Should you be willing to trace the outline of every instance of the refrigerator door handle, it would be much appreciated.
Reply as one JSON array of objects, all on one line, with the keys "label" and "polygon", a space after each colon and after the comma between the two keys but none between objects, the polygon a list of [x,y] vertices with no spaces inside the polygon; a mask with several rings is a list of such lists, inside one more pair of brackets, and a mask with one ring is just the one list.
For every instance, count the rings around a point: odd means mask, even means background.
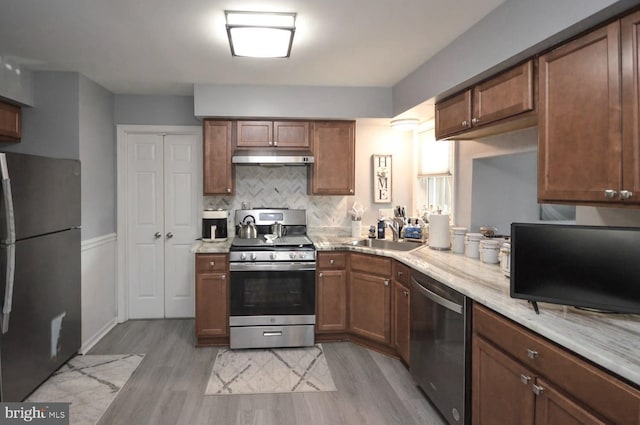
[{"label": "refrigerator door handle", "polygon": [[12,306],[15,270],[15,243],[7,246],[5,250],[7,258],[6,257],[5,286],[4,303],[2,309],[2,316],[0,316],[1,322],[1,330],[2,334],[6,334],[9,329],[9,322]]},{"label": "refrigerator door handle", "polygon": [[3,335],[8,332],[10,312],[11,313],[13,293],[15,268],[15,247],[16,235],[14,213],[12,192],[7,163],[5,154],[0,154],[0,174],[2,181],[2,190],[4,199],[7,239],[4,241],[6,250],[5,290],[4,303],[2,308],[1,325]]}]

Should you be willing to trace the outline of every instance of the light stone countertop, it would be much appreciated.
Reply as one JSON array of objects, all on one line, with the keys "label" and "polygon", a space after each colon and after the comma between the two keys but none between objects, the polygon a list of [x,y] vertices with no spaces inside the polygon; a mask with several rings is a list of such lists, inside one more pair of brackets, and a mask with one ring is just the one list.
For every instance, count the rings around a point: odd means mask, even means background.
[{"label": "light stone countertop", "polygon": [[[310,231],[309,234],[318,251],[348,251],[384,256],[395,259],[445,284],[497,312],[639,386],[640,382],[640,315],[595,313],[564,306],[547,303],[539,303],[540,315],[536,315],[532,308],[526,301],[511,298],[509,294],[509,279],[501,273],[498,265],[491,265],[448,251],[437,251],[415,242],[416,249],[402,252],[349,245],[354,238],[331,231]],[[219,243],[203,243],[199,241],[192,246],[192,253],[228,253],[232,238],[227,241]]]}]

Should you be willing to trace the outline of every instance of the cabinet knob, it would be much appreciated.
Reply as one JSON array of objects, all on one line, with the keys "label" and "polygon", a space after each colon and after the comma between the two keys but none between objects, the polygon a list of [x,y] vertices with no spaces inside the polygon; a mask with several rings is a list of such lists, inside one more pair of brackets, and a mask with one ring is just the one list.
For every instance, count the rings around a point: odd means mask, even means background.
[{"label": "cabinet knob", "polygon": [[468,122],[469,121],[465,120],[461,122],[462,126],[463,127],[467,128],[466,127],[468,126]]},{"label": "cabinet knob", "polygon": [[332,265],[336,262],[335,261],[334,259],[330,259],[329,263],[330,261],[330,265],[331,263]]},{"label": "cabinet knob", "polygon": [[621,190],[619,195],[621,200],[626,200],[631,198],[633,194],[631,191],[625,190]]},{"label": "cabinet knob", "polygon": [[211,268],[213,268],[215,265],[215,261],[210,261],[210,263],[209,263]]},{"label": "cabinet knob", "polygon": [[268,145],[269,144],[271,147],[274,143],[271,141],[269,141]]},{"label": "cabinet knob", "polygon": [[402,271],[398,271],[397,274],[398,277],[400,277],[404,274],[403,273]]},{"label": "cabinet knob", "polygon": [[538,396],[542,395],[544,391],[544,388],[538,385],[533,384],[535,385],[532,386],[532,390],[535,395]]},{"label": "cabinet knob", "polygon": [[404,296],[407,297],[409,296],[409,292],[406,290],[404,290],[403,293]]},{"label": "cabinet knob", "polygon": [[531,359],[533,359],[537,358],[539,354],[538,351],[530,349],[527,349],[527,357]]},{"label": "cabinet knob", "polygon": [[608,189],[604,191],[604,195],[606,197],[604,198],[611,199],[615,198],[617,191],[612,189]]},{"label": "cabinet knob", "polygon": [[226,278],[226,274],[222,274],[221,277],[222,280],[225,280]]},{"label": "cabinet knob", "polygon": [[350,190],[349,188],[349,193],[353,194],[354,192],[355,191],[351,188]]},{"label": "cabinet knob", "polygon": [[159,232],[156,232],[154,235],[155,238],[158,239],[163,235]]},{"label": "cabinet knob", "polygon": [[389,285],[389,280],[385,280],[384,282],[384,286],[388,287]]},{"label": "cabinet knob", "polygon": [[531,378],[532,377],[521,374],[520,377],[521,382],[526,385],[530,384]]},{"label": "cabinet knob", "polygon": [[471,123],[474,125],[478,124],[480,121],[479,119],[474,117],[473,119],[472,117]]},{"label": "cabinet knob", "polygon": [[323,277],[323,273],[321,271],[319,274],[320,279],[321,278]]},{"label": "cabinet knob", "polygon": [[276,140],[275,142],[274,140],[273,145],[277,147],[278,146],[278,142]]},{"label": "cabinet knob", "polygon": [[231,193],[231,188],[227,188],[226,191],[227,193]]}]

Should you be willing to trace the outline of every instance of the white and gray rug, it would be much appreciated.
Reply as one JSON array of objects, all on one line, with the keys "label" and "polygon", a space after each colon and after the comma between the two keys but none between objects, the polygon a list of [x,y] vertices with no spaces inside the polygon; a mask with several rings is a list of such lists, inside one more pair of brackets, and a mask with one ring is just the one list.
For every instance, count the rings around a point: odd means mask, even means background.
[{"label": "white and gray rug", "polygon": [[118,393],[136,369],[145,356],[140,354],[126,354],[124,355],[80,355],[73,358],[59,369],[32,394],[26,401],[35,402],[70,402],[69,416],[71,425],[93,425],[97,423]]},{"label": "white and gray rug", "polygon": [[337,391],[321,346],[318,344],[313,347],[239,350],[219,349],[205,393],[207,395],[238,394]]}]

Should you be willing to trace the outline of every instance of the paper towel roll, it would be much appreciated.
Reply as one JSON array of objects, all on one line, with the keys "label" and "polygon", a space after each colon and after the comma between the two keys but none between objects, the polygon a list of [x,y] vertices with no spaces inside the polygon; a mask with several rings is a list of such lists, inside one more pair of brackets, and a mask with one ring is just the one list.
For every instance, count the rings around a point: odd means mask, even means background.
[{"label": "paper towel roll", "polygon": [[436,249],[445,250],[450,248],[449,215],[449,214],[432,214],[428,216],[429,224],[429,238],[428,243],[430,248]]}]

